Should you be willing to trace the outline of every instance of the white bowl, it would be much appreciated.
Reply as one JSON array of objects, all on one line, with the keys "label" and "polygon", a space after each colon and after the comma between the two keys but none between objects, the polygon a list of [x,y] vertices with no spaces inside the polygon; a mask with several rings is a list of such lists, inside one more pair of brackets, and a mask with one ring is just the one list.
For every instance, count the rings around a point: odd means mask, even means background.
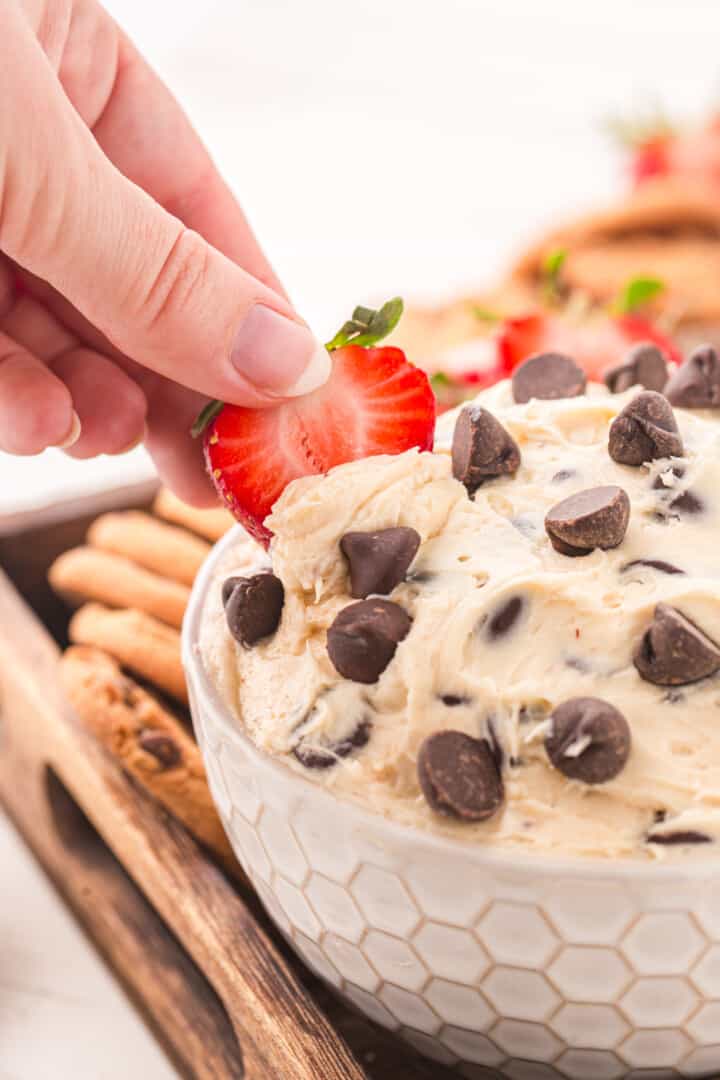
[{"label": "white bowl", "polygon": [[403,827],[334,795],[258,749],[242,731],[210,682],[197,646],[204,601],[215,567],[239,534],[234,530],[215,548],[195,583],[183,631],[183,652],[193,718],[214,797],[234,850],[273,919],[309,967],[373,1020],[398,1032],[428,1057],[458,1067],[470,1079],[503,1075],[518,1080],[564,1077],[574,1080],[720,1076],[720,864],[617,862],[521,855]]}]

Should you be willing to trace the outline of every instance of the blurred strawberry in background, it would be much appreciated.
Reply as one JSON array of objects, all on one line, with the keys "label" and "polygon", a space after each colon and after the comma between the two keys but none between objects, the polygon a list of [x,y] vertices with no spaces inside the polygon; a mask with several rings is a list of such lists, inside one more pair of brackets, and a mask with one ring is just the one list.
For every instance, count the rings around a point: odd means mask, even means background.
[{"label": "blurred strawberry in background", "polygon": [[671,176],[720,189],[720,111],[715,109],[703,124],[675,126],[660,113],[644,120],[612,122],[612,129],[630,152],[630,171],[633,183],[637,187],[654,178]]},{"label": "blurred strawberry in background", "polygon": [[443,351],[432,366],[431,383],[438,399],[438,411],[443,412],[474,396],[481,390],[509,376],[518,365],[535,353],[558,352],[574,357],[592,380],[601,381],[608,370],[623,362],[633,346],[643,342],[657,345],[671,364],[681,362],[681,353],[673,339],[650,318],[646,307],[663,291],[663,283],[653,277],[632,278],[611,305],[599,306],[581,292],[567,290],[562,281],[562,268],[565,258],[565,251],[555,251],[547,258],[544,271],[544,284],[541,290],[542,302],[516,314],[504,315],[476,306],[471,306],[478,325],[478,336]]}]

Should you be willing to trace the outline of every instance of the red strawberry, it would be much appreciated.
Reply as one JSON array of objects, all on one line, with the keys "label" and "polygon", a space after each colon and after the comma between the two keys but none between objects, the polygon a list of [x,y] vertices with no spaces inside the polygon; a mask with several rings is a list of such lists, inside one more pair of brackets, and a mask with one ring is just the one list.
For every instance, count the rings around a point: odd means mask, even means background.
[{"label": "red strawberry", "polygon": [[436,371],[429,378],[437,400],[437,411],[439,415],[450,410],[481,391],[503,379],[509,372],[498,358],[482,368],[454,371]]},{"label": "red strawberry", "polygon": [[558,321],[558,316],[548,312],[536,311],[523,316],[507,318],[499,328],[497,336],[497,349],[501,366],[507,375],[525,359],[534,354],[548,349],[547,341],[554,333],[554,329]]},{"label": "red strawberry", "polygon": [[675,176],[688,179],[694,182],[708,183],[715,187],[720,186],[720,116],[713,113],[704,125],[684,128],[672,128],[662,116],[649,123],[622,123],[618,129],[623,141],[631,147],[632,155],[630,163],[631,175],[636,187],[648,180],[660,176]]},{"label": "red strawberry", "polygon": [[254,537],[267,546],[271,535],[264,522],[279,496],[291,481],[302,476],[324,473],[338,464],[374,455],[397,454],[413,447],[428,451],[434,445],[435,401],[426,374],[409,363],[401,350],[391,347],[367,348],[390,332],[400,317],[402,302],[391,301],[378,311],[360,307],[328,346],[333,352],[333,369],[328,383],[311,394],[263,410],[215,404],[199,419],[195,434],[204,422],[204,446],[207,468],[223,501]]},{"label": "red strawberry", "polygon": [[651,178],[666,175],[671,171],[670,152],[671,140],[665,136],[658,136],[641,143],[636,147],[631,163],[632,177],[636,187]]},{"label": "red strawberry", "polygon": [[579,321],[562,310],[538,310],[521,317],[506,319],[496,336],[499,362],[509,372],[534,353],[552,351],[561,352],[571,356],[582,366],[591,379],[601,381],[605,372],[623,360],[632,345],[642,341],[654,342],[672,362],[681,362],[682,357],[674,342],[638,310],[662,289],[662,284],[653,279],[640,278],[630,281],[611,312],[598,311]]}]

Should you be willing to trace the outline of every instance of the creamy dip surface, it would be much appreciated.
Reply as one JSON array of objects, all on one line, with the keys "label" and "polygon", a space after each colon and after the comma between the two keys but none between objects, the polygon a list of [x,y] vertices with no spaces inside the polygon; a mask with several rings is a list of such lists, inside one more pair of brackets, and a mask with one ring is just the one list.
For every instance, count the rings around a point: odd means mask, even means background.
[{"label": "creamy dip surface", "polygon": [[[268,557],[252,540],[240,540],[219,567],[206,601],[200,647],[208,671],[234,715],[257,745],[318,784],[398,821],[484,845],[603,858],[708,859],[720,853],[720,677],[714,674],[685,685],[657,685],[643,677],[632,660],[660,604],[671,606],[713,642],[720,642],[720,420],[717,413],[674,409],[684,448],[682,459],[662,459],[638,466],[619,465],[608,453],[609,426],[640,389],[614,395],[592,384],[584,396],[516,404],[508,381],[483,392],[477,399],[510,433],[522,455],[517,472],[485,481],[472,495],[453,475],[450,451],[457,412],[441,418],[434,452],[364,459],[290,484],[267,521],[274,535]],[[328,654],[328,630],[340,612],[353,603],[348,564],[340,545],[345,534],[399,527],[416,530],[420,544],[402,581],[383,596],[408,614],[411,626],[376,682],[365,683],[341,676]],[[485,821],[467,821],[432,808],[418,779],[418,754],[427,737],[444,730],[464,733],[491,746],[504,789],[500,807]],[[574,698],[599,698],[623,714],[632,736],[631,751],[618,774],[602,784],[569,778],[552,763],[546,746],[556,708]],[[554,549],[545,528],[548,510],[576,492],[608,485],[620,486],[630,499],[630,522],[619,546],[573,558]],[[285,592],[277,631],[246,648],[230,634],[220,589],[230,575],[250,575],[271,567]],[[581,756],[587,744],[578,738],[566,754]]]}]

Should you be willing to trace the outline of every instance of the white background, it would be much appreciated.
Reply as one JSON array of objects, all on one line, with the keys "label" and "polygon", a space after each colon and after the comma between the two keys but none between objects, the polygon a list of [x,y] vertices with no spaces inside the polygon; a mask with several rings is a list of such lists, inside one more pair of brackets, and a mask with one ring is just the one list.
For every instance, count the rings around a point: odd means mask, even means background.
[{"label": "white background", "polygon": [[[543,0],[194,0],[109,0],[108,6],[176,91],[235,189],[300,311],[322,336],[330,333],[356,302],[400,293],[408,297],[432,297],[493,278],[521,245],[551,219],[612,197],[624,183],[620,163],[601,127],[609,113],[631,115],[659,98],[674,116],[693,115],[718,100],[720,16],[717,0]],[[21,852],[11,832],[0,824],[0,1080],[124,1080],[131,1075],[162,1080],[170,1071]],[[14,461],[0,455],[0,512],[144,473],[148,467],[140,452],[126,459],[78,464],[52,452],[41,459]],[[22,986],[6,966],[10,942],[16,953]]]}]

